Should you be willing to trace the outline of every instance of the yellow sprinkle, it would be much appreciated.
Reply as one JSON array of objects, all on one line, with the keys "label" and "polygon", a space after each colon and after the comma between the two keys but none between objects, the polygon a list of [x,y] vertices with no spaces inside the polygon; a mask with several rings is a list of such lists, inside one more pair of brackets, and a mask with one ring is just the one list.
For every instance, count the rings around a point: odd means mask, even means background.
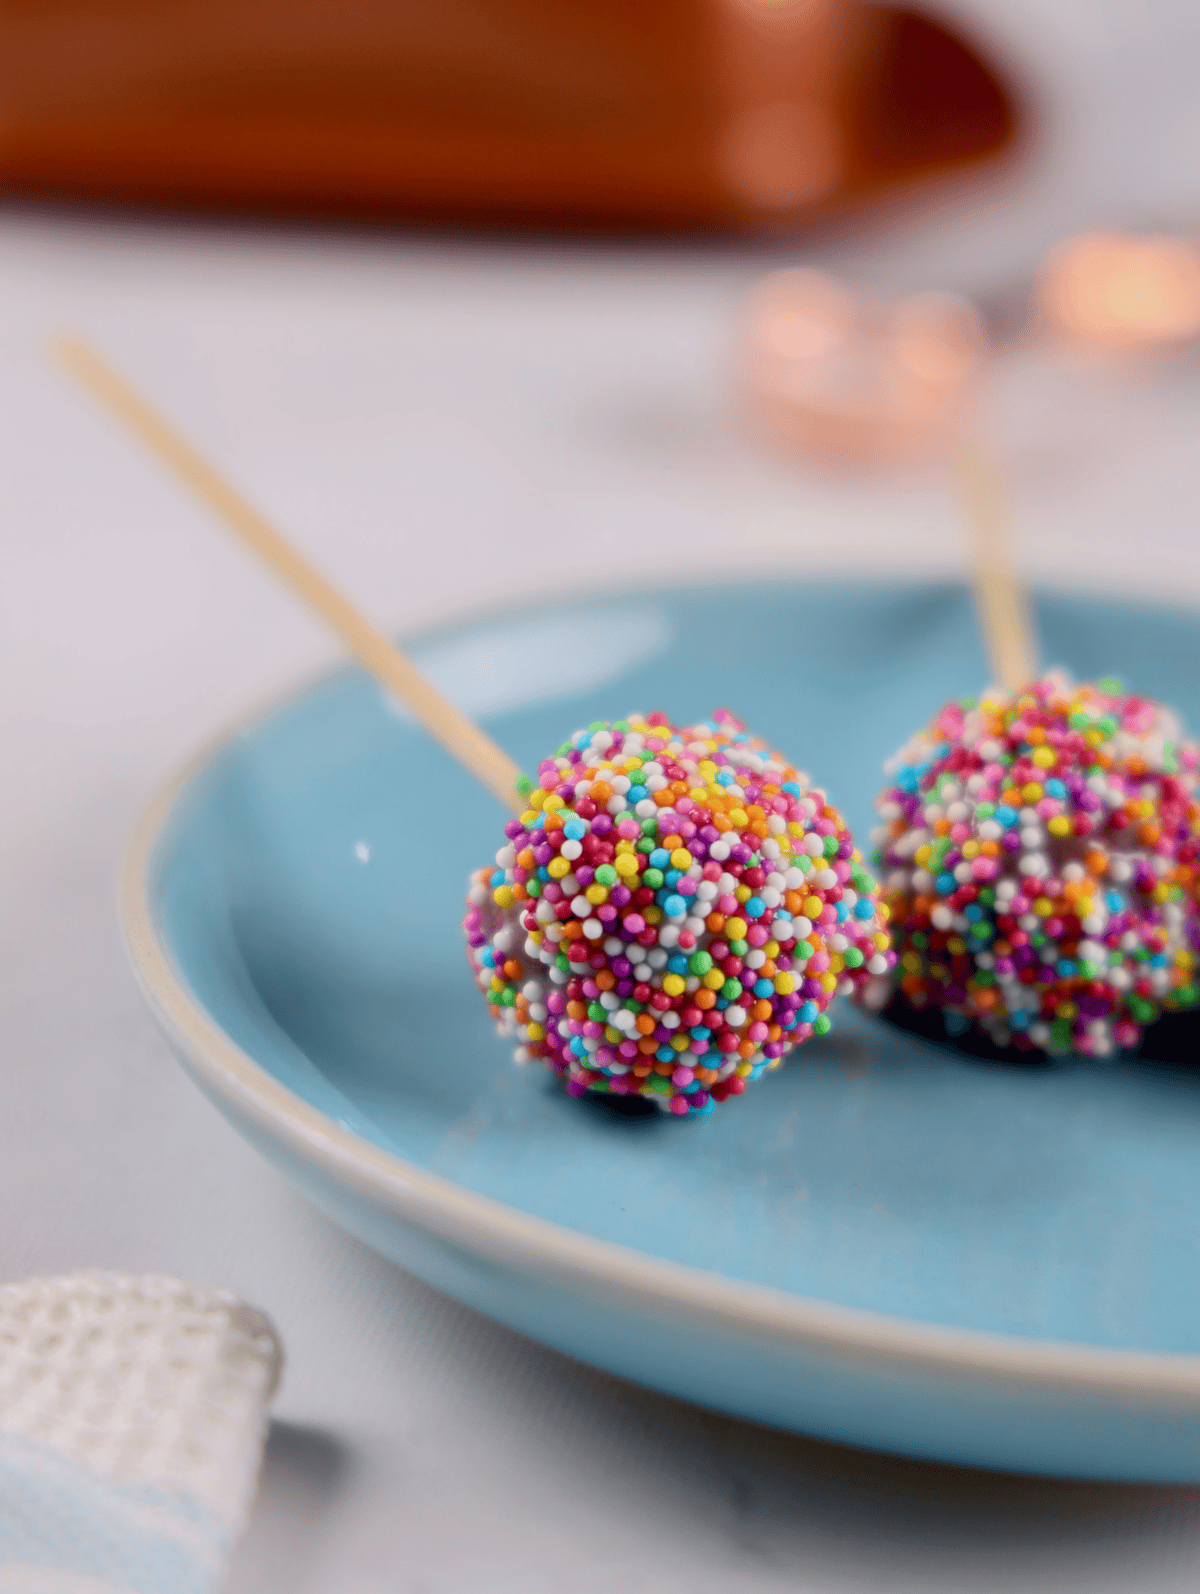
[{"label": "yellow sprinkle", "polygon": [[925,843],[916,849],[914,856],[914,861],[918,867],[925,867],[930,861],[933,855],[933,850],[931,844]]},{"label": "yellow sprinkle", "polygon": [[947,947],[952,955],[960,955],[966,951],[966,943],[961,937],[955,936],[949,938],[947,942]]},{"label": "yellow sprinkle", "polygon": [[673,997],[682,994],[685,988],[685,979],[677,974],[668,974],[663,978],[662,988],[666,994]]},{"label": "yellow sprinkle", "polygon": [[740,940],[744,938],[748,927],[746,921],[739,917],[735,916],[727,919],[723,931],[724,938],[728,941]]},{"label": "yellow sprinkle", "polygon": [[763,953],[767,959],[774,959],[779,955],[780,949],[779,943],[775,940],[771,938],[762,948]]},{"label": "yellow sprinkle", "polygon": [[1065,1001],[1058,1004],[1055,1009],[1056,1016],[1062,1019],[1074,1019],[1077,1015],[1077,1007],[1073,1002]]},{"label": "yellow sprinkle", "polygon": [[833,994],[836,990],[838,982],[837,977],[833,972],[828,972],[820,976],[820,981],[823,991],[827,994]]},{"label": "yellow sprinkle", "polygon": [[748,1061],[739,1063],[735,1070],[736,1074],[744,1078],[749,1076],[752,1071],[752,1064]]},{"label": "yellow sprinkle", "polygon": [[585,892],[586,899],[595,906],[599,906],[608,900],[609,892],[607,887],[598,883],[593,883]]},{"label": "yellow sprinkle", "polygon": [[1045,918],[1050,917],[1053,911],[1053,903],[1051,899],[1044,896],[1040,896],[1034,900],[1034,912],[1039,916]]},{"label": "yellow sprinkle", "polygon": [[650,905],[643,910],[643,916],[647,925],[656,925],[661,922],[663,915],[663,910],[656,905]]},{"label": "yellow sprinkle", "polygon": [[542,1041],[545,1037],[545,1027],[539,1023],[531,1022],[528,1026],[528,1038],[533,1041]]},{"label": "yellow sprinkle", "polygon": [[520,823],[527,829],[532,826],[536,818],[536,810],[531,807],[522,813],[520,817]]},{"label": "yellow sprinkle", "polygon": [[493,892],[495,902],[503,908],[507,908],[511,906],[514,900],[513,893],[511,887],[507,885],[502,885]]},{"label": "yellow sprinkle", "polygon": [[1038,746],[1031,755],[1031,761],[1040,767],[1046,769],[1053,768],[1057,761],[1055,752],[1048,746]]},{"label": "yellow sprinkle", "polygon": [[963,844],[962,851],[964,858],[971,859],[978,855],[980,848],[979,842],[974,840],[969,840]]},{"label": "yellow sprinkle", "polygon": [[1040,801],[1044,794],[1042,785],[1035,782],[1026,783],[1021,789],[1024,802],[1028,804]]},{"label": "yellow sprinkle", "polygon": [[749,821],[748,816],[744,809],[738,807],[730,810],[728,816],[733,824],[738,828],[742,828],[746,827]]},{"label": "yellow sprinkle", "polygon": [[564,799],[555,793],[547,794],[544,805],[546,811],[551,812],[556,811],[565,807],[565,803]]},{"label": "yellow sprinkle", "polygon": [[674,1036],[669,1043],[675,1051],[681,1052],[687,1049],[689,1042],[689,1037],[685,1034]]},{"label": "yellow sprinkle", "polygon": [[1050,834],[1060,838],[1070,835],[1073,827],[1071,821],[1066,815],[1059,815],[1050,819],[1047,824],[1047,828]]},{"label": "yellow sprinkle", "polygon": [[824,908],[824,902],[816,896],[811,896],[802,903],[802,914],[815,922],[820,916]]},{"label": "yellow sprinkle", "polygon": [[570,871],[570,861],[560,856],[555,856],[547,866],[548,874],[554,879],[564,878]]},{"label": "yellow sprinkle", "polygon": [[753,893],[749,887],[744,885],[739,885],[735,890],[734,895],[739,904],[743,904],[749,900]]},{"label": "yellow sprinkle", "polygon": [[796,980],[794,975],[788,972],[784,972],[775,976],[774,983],[774,989],[778,995],[789,995],[793,993],[796,987]]}]

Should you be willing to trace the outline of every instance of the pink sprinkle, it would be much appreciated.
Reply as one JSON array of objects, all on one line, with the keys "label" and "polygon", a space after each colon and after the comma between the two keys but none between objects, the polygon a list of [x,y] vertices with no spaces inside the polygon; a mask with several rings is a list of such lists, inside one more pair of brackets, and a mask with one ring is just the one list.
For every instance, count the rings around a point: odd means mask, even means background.
[{"label": "pink sprinkle", "polygon": [[[682,1095],[677,1095],[670,1098],[669,1107],[672,1112],[678,1115],[684,1115],[689,1111],[686,1097]],[[651,745],[648,741],[647,746]]]},{"label": "pink sprinkle", "polygon": [[693,1069],[684,1065],[679,1065],[671,1075],[672,1083],[680,1087],[690,1084],[695,1077]]}]

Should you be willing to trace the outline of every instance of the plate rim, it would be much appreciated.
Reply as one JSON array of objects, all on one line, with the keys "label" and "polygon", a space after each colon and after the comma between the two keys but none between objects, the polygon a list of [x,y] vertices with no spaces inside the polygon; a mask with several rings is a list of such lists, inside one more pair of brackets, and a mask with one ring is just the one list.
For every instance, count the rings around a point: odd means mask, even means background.
[{"label": "plate rim", "polygon": [[[125,949],[140,992],[177,1053],[210,1089],[327,1176],[415,1227],[490,1259],[613,1292],[642,1305],[700,1317],[738,1333],[797,1343],[816,1353],[893,1364],[900,1370],[971,1376],[1022,1386],[1144,1398],[1200,1412],[1200,1354],[1107,1347],[949,1326],[829,1301],[735,1278],[587,1234],[476,1192],[380,1147],[333,1119],[285,1086],[226,1034],[192,994],[172,957],[153,906],[152,877],[157,851],[176,805],[196,778],[246,732],[286,706],[358,667],[350,662],[319,670],[261,701],[203,743],[155,792],[136,823],[121,870],[117,907]],[[458,613],[416,633],[423,640],[528,607],[509,603]]]}]

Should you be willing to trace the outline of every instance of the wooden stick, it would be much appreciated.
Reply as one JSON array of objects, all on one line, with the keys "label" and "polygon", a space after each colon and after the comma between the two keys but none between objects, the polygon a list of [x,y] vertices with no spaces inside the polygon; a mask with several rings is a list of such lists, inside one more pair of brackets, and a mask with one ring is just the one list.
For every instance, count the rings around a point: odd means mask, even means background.
[{"label": "wooden stick", "polygon": [[962,454],[955,473],[961,502],[971,534],[974,590],[994,674],[999,685],[1012,692],[1034,678],[1036,669],[1036,647],[1024,589],[1017,573],[1000,470],[993,458],[979,447],[970,446]]},{"label": "wooden stick", "polygon": [[527,807],[514,786],[521,771],[511,758],[423,676],[413,663],[355,608],[353,604],[196,451],[80,337],[69,337],[57,340],[52,351],[89,391],[123,422],[210,507],[243,542],[258,555],[287,586],[336,632],[379,683],[408,706],[429,733],[516,815]]}]

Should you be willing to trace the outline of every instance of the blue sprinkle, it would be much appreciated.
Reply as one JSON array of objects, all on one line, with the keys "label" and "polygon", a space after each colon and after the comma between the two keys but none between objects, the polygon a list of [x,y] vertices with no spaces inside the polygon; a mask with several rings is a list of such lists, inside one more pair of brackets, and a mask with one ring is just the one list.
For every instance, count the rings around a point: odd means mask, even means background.
[{"label": "blue sprinkle", "polygon": [[1010,1027],[1020,1030],[1026,1028],[1029,1022],[1029,1015],[1023,1010],[1019,1010],[1009,1015],[1009,1021]]},{"label": "blue sprinkle", "polygon": [[970,903],[965,910],[965,916],[968,921],[976,922],[983,918],[983,909],[976,903]]},{"label": "blue sprinkle", "polygon": [[1107,905],[1111,912],[1119,912],[1125,907],[1125,902],[1121,892],[1113,891],[1107,895]]},{"label": "blue sprinkle", "polygon": [[682,876],[682,872],[676,869],[667,869],[664,874],[664,881],[667,887],[675,887]]},{"label": "blue sprinkle", "polygon": [[1061,978],[1069,978],[1074,976],[1078,971],[1078,967],[1076,962],[1070,959],[1064,958],[1055,965],[1056,971]]},{"label": "blue sprinkle", "polygon": [[1047,795],[1056,798],[1065,798],[1067,795],[1067,789],[1064,783],[1056,779],[1052,779],[1045,782],[1044,790]]},{"label": "blue sprinkle", "polygon": [[690,1031],[690,1038],[699,1042],[711,1039],[711,1031],[706,1027],[701,1025],[693,1027]]},{"label": "blue sprinkle", "polygon": [[663,904],[663,909],[666,915],[671,918],[681,918],[686,916],[687,908],[686,900],[677,894],[668,897]]},{"label": "blue sprinkle", "polygon": [[588,832],[588,827],[586,823],[577,817],[572,817],[565,822],[563,829],[566,837],[573,840],[581,840]]},{"label": "blue sprinkle", "polygon": [[955,891],[957,884],[952,873],[946,872],[939,876],[935,885],[940,895],[951,895]]},{"label": "blue sprinkle", "polygon": [[808,1000],[796,1011],[799,1022],[813,1023],[819,1015],[819,1008],[814,1001]]},{"label": "blue sprinkle", "polygon": [[580,733],[575,740],[575,746],[581,750],[585,749],[591,745],[592,739],[592,734],[585,731]]},{"label": "blue sprinkle", "polygon": [[729,1007],[730,1005],[729,999],[722,997],[718,997],[715,1005],[716,1009],[722,1011]]},{"label": "blue sprinkle", "polygon": [[769,997],[774,994],[774,986],[771,979],[761,978],[756,981],[753,987],[753,993],[756,997],[761,998]]},{"label": "blue sprinkle", "polygon": [[854,909],[854,913],[857,918],[865,920],[871,918],[875,911],[873,902],[869,898],[861,897],[856,903]]},{"label": "blue sprinkle", "polygon": [[781,787],[781,791],[797,796],[801,795],[801,787],[796,782],[784,782]]},{"label": "blue sprinkle", "polygon": [[672,1060],[676,1055],[674,1049],[668,1045],[663,1044],[657,1048],[654,1054],[657,1061],[664,1062]]},{"label": "blue sprinkle", "polygon": [[647,788],[640,784],[635,785],[631,785],[626,794],[627,803],[633,805],[645,799],[648,795]]},{"label": "blue sprinkle", "polygon": [[756,896],[752,896],[743,904],[743,911],[746,917],[756,919],[762,916],[765,911],[765,903]]},{"label": "blue sprinkle", "polygon": [[688,959],[682,955],[677,954],[669,958],[667,966],[669,972],[681,975],[686,975],[688,971]]},{"label": "blue sprinkle", "polygon": [[[649,855],[649,862],[650,866],[664,871],[670,862],[670,854],[662,847],[655,847]],[[632,792],[628,795],[632,797]]]},{"label": "blue sprinkle", "polygon": [[996,822],[1007,828],[1011,828],[1018,822],[1018,812],[1006,804],[1002,804],[996,808],[994,816]]},{"label": "blue sprinkle", "polygon": [[1149,960],[1151,967],[1160,968],[1168,965],[1168,956],[1162,953],[1152,954]]}]

